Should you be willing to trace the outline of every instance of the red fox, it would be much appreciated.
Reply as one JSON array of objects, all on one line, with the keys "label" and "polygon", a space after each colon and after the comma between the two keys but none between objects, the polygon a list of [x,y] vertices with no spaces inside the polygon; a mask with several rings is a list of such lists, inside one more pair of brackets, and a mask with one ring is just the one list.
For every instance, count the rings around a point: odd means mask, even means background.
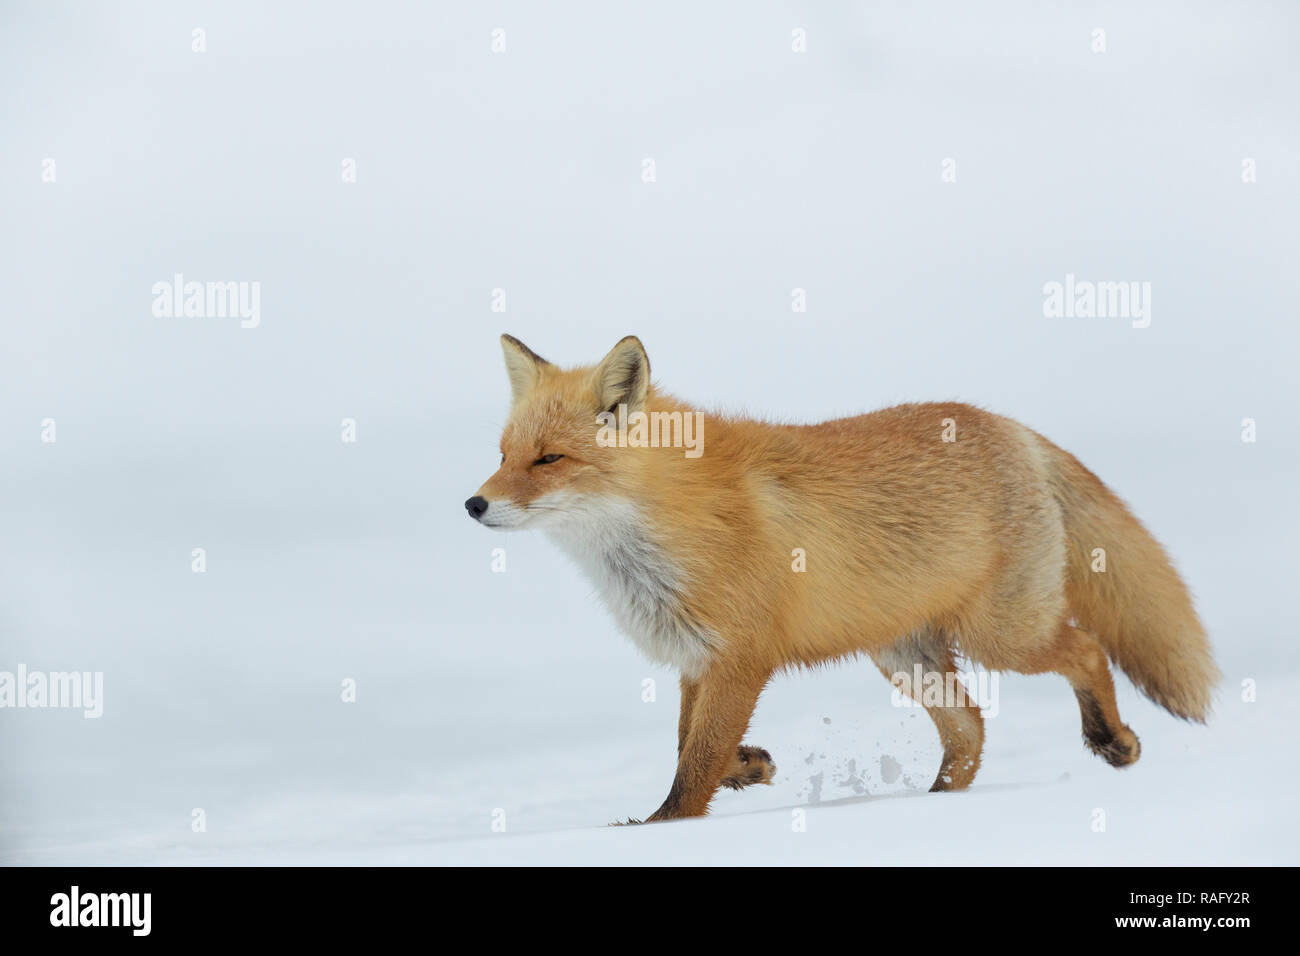
[{"label": "red fox", "polygon": [[[489,528],[544,530],[591,578],[621,627],[646,655],[681,672],[677,770],[667,797],[648,822],[703,815],[719,788],[771,782],[775,767],[766,749],[741,744],[761,692],[775,672],[865,653],[884,674],[953,674],[957,655],[991,670],[1063,674],[1075,689],[1086,746],[1118,768],[1137,761],[1140,742],[1118,713],[1108,657],[1152,700],[1180,718],[1204,722],[1219,673],[1188,593],[1161,546],[1108,488],[1073,456],[1018,422],[959,403],[910,404],[813,425],[781,425],[702,413],[652,385],[648,356],[636,336],[624,337],[598,365],[562,370],[507,334],[501,338],[512,395],[498,469],[465,504],[470,516]],[[936,724],[944,752],[932,791],[965,789],[978,771],[984,736],[982,712],[972,699],[937,702],[909,688]],[[1094,570],[1096,549],[1104,550],[1105,571]]]}]

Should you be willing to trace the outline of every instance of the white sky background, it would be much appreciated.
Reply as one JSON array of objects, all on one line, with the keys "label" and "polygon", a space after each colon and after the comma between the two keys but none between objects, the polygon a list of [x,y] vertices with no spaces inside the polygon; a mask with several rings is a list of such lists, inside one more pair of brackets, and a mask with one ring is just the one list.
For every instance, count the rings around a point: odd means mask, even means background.
[{"label": "white sky background", "polygon": [[[910,4],[662,3],[638,6],[595,4],[10,4],[0,16],[0,325],[0,476],[0,669],[103,670],[106,716],[0,710],[0,860],[172,860],[232,845],[300,855],[309,830],[328,853],[342,832],[366,848],[386,839],[427,861],[506,805],[522,829],[590,825],[654,809],[671,781],[676,679],[640,660],[569,566],[540,538],[497,538],[465,519],[461,503],[495,467],[507,389],[496,336],[507,330],[559,363],[594,361],[627,332],[643,338],[659,383],[687,399],[784,420],[815,420],[909,400],[960,398],[1020,419],[1074,452],[1118,491],[1166,544],[1197,596],[1226,675],[1221,729],[1185,729],[1125,691],[1120,705],[1144,742],[1143,763],[1162,759],[1148,732],[1171,735],[1188,775],[1217,760],[1220,802],[1278,783],[1271,761],[1296,745],[1279,703],[1296,676],[1296,384],[1300,174],[1298,11],[1292,3]],[[788,742],[778,788],[726,798],[719,812],[794,806],[807,796],[803,742],[832,763],[890,754],[927,781],[938,762],[931,728],[890,744],[898,716],[875,669],[858,663],[818,677],[779,680],[763,699],[752,740]],[[1175,772],[1118,775],[1081,751],[1072,695],[1056,678],[1008,681],[977,789],[1073,775],[1161,805]],[[261,322],[153,317],[151,287],[180,271],[189,279],[261,282]],[[1042,285],[1066,277],[1152,283],[1152,321],[1044,318]],[[1244,676],[1260,681],[1261,701],[1244,711],[1236,687]],[[1038,839],[1062,861],[1085,856],[1068,840]],[[509,573],[490,573],[490,549],[506,543]],[[342,677],[359,680],[357,705],[337,702]],[[190,834],[190,809],[208,809],[210,833]],[[830,712],[856,735],[821,739]],[[207,548],[209,572],[190,573],[191,548]],[[358,443],[339,442],[343,417],[358,420]],[[645,676],[659,680],[658,703],[640,702]],[[792,288],[807,289],[808,313],[791,313]],[[40,443],[42,419],[57,420],[58,443]],[[1240,442],[1244,417],[1257,419],[1258,443]],[[807,29],[807,53],[790,52],[793,28]],[[1244,157],[1257,161],[1258,183],[1241,183]],[[206,29],[207,53],[191,52],[192,28]],[[357,160],[357,183],[339,181],[346,157]],[[957,182],[940,182],[944,158],[956,159]],[[654,158],[658,182],[641,182],[642,159]],[[1105,28],[1107,52],[1091,52],[1093,28]],[[43,159],[56,160],[57,182],[41,183]],[[495,27],[505,29],[506,53],[490,53]],[[1295,862],[1295,824],[1279,847]],[[500,286],[508,312],[489,310]]]}]

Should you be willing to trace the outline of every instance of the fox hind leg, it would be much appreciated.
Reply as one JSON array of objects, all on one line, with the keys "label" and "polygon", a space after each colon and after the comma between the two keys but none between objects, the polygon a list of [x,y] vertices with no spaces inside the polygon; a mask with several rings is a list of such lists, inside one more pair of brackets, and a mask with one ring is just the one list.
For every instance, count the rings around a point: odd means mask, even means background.
[{"label": "fox hind leg", "polygon": [[[930,792],[965,789],[970,784],[979,768],[984,736],[983,718],[978,705],[970,696],[956,676],[952,640],[942,631],[927,627],[905,636],[874,656],[874,660],[884,676],[922,705],[935,724],[944,750],[940,768]],[[937,703],[920,687],[914,687],[916,668],[919,663],[924,681],[934,674],[944,690],[941,702]]]},{"label": "fox hind leg", "polygon": [[1140,755],[1140,744],[1136,735],[1120,718],[1107,657],[1100,643],[1090,632],[1063,621],[1051,646],[1027,664],[1014,668],[1024,673],[1056,672],[1066,677],[1074,689],[1081,711],[1083,737],[1089,749],[1115,767],[1124,767],[1136,762]]}]

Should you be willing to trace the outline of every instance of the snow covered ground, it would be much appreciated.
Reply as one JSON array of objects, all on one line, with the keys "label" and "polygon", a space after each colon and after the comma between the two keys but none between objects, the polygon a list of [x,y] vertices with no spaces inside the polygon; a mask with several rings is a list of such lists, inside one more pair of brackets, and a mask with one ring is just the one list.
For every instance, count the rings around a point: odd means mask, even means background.
[{"label": "snow covered ground", "polygon": [[[103,672],[103,717],[52,709],[0,709],[0,864],[523,863],[1191,864],[1300,862],[1296,813],[1298,449],[1295,376],[1300,134],[1294,114],[1296,11],[1273,5],[1097,4],[1069,13],[1033,5],[747,4],[742,15],[672,1],[641,10],[537,11],[535,4],[312,8],[310,16],[251,3],[10,10],[0,37],[0,75],[11,98],[0,165],[0,327],[0,669]],[[557,362],[594,361],[626,332],[641,335],[662,384],[701,403],[808,421],[912,399],[961,398],[1019,418],[1075,453],[1126,498],[1168,548],[1195,593],[1226,679],[1209,726],[1180,724],[1119,681],[1121,712],[1143,741],[1139,764],[1116,772],[1083,748],[1074,697],[1062,678],[1002,675],[980,775],[968,793],[928,795],[940,748],[925,714],[891,705],[888,684],[864,661],[774,681],[746,739],[769,749],[780,767],[775,785],[719,795],[710,819],[650,827],[605,826],[656,809],[674,773],[676,677],[641,660],[570,565],[540,536],[496,536],[465,518],[462,503],[494,468],[507,388],[495,337],[508,330]],[[261,324],[153,316],[151,286],[179,272],[197,280],[261,282]],[[1152,282],[1152,323],[1044,317],[1042,287],[1065,277]],[[807,29],[808,53],[789,51],[795,27]],[[791,313],[793,288],[807,289],[808,312]],[[206,28],[207,53],[191,52],[193,28]],[[1243,157],[1257,162],[1258,182],[1241,182]],[[356,419],[357,442],[340,441],[342,419]],[[957,182],[941,182],[943,159],[956,158]],[[1090,50],[1095,27],[1106,28],[1107,52]]]}]

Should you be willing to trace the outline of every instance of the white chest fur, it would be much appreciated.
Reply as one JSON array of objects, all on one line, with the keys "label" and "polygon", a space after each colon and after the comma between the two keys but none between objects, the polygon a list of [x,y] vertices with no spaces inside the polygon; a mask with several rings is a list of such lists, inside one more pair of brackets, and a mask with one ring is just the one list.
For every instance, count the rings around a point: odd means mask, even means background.
[{"label": "white chest fur", "polygon": [[692,617],[681,603],[682,576],[650,538],[643,517],[635,506],[625,500],[585,498],[565,501],[562,516],[547,525],[548,535],[572,558],[589,577],[622,629],[647,656],[693,677],[703,671],[717,642],[716,636]]}]

